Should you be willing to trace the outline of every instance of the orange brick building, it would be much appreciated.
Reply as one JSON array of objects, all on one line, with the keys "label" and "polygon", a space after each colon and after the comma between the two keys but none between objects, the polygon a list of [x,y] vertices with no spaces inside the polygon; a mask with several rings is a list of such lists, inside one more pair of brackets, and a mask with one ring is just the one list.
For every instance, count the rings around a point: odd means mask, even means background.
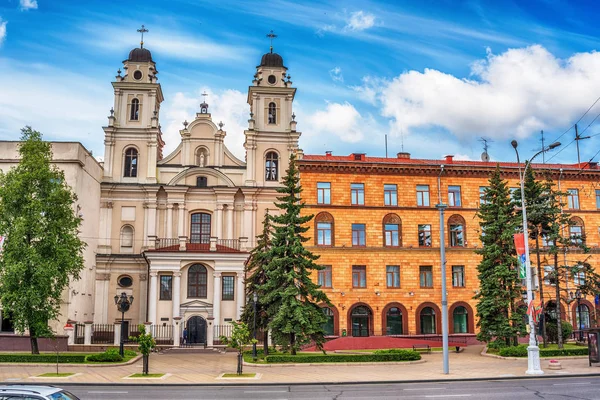
[{"label": "orange brick building", "polygon": [[[442,203],[449,205],[445,212],[447,286],[450,334],[474,334],[476,302],[473,297],[478,291],[477,267],[480,258],[473,250],[481,248],[479,220],[476,216],[480,201],[480,194],[488,184],[489,176],[496,166],[494,162],[456,161],[451,155],[442,160],[411,160],[409,153],[399,153],[396,158],[367,157],[364,153],[336,157],[329,152],[325,155],[300,155],[299,166],[306,214],[314,214],[307,247],[321,258],[317,262],[327,268],[313,276],[322,286],[334,306],[324,312],[331,317],[326,329],[331,336],[352,336],[441,334],[440,216],[435,204]],[[600,170],[595,164],[569,165],[533,164],[536,170],[550,170],[560,189],[571,193],[565,201],[565,212],[571,213],[577,225],[568,229],[586,234],[587,242],[592,249],[591,264],[597,263],[600,240],[600,191],[598,185]],[[595,323],[595,300],[589,297],[580,301],[581,321],[585,327]],[[519,188],[519,172],[517,163],[500,163],[503,177],[515,191]],[[562,316],[578,327],[577,301],[566,297],[562,303]],[[545,301],[555,299],[554,287],[547,285],[544,290]],[[574,251],[569,253],[569,261],[586,257]],[[569,284],[575,291],[576,277]],[[532,255],[532,266],[536,265]],[[535,282],[539,282],[536,272]]]}]

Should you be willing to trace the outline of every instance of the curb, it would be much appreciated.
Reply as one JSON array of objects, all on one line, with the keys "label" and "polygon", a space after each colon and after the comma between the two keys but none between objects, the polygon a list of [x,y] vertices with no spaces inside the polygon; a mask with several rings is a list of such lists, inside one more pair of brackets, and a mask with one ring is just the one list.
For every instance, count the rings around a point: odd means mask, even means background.
[{"label": "curb", "polygon": [[258,364],[243,362],[243,366],[254,367],[292,367],[315,366],[355,366],[378,365],[400,365],[417,364],[421,364],[426,362],[426,360],[416,360],[414,361],[384,362],[355,362],[313,363],[284,363],[262,364]]}]

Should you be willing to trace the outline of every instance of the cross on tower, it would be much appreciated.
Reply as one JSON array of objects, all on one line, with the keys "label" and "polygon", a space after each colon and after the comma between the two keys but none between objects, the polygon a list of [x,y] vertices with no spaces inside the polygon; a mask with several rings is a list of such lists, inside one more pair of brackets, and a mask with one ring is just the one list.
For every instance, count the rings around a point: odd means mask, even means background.
[{"label": "cross on tower", "polygon": [[273,50],[273,39],[277,37],[277,36],[272,29],[269,34],[265,35],[270,39],[270,51],[272,54]]},{"label": "cross on tower", "polygon": [[146,29],[144,25],[143,26],[142,24],[141,29],[136,29],[138,30],[136,31],[141,33],[141,43],[140,41],[141,48],[143,48],[144,40],[143,42],[143,37],[145,32],[149,32],[150,31]]},{"label": "cross on tower", "polygon": [[203,103],[206,103],[206,96],[208,96],[208,95],[205,91],[200,95],[203,96]]}]

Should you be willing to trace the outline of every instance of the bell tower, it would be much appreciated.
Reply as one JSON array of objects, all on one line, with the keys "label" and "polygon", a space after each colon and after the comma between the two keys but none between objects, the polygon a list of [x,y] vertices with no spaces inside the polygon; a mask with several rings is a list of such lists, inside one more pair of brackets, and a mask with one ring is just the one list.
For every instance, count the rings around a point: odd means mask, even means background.
[{"label": "bell tower", "polygon": [[267,36],[271,41],[270,51],[262,56],[260,64],[256,67],[256,71],[252,84],[249,88],[247,100],[251,110],[248,128],[245,132],[246,140],[245,144],[247,163],[246,186],[278,186],[289,164],[289,156],[298,149],[298,140],[301,134],[296,131],[296,123],[293,111],[293,102],[296,91],[292,86],[291,76],[288,75],[281,56],[273,51],[272,40],[277,37],[272,30]]},{"label": "bell tower", "polygon": [[119,182],[156,183],[156,162],[162,158],[162,149],[164,145],[159,122],[160,105],[164,99],[161,86],[157,81],[158,70],[149,50],[144,48],[143,35],[148,31],[143,25],[138,31],[141,35],[140,47],[131,50],[127,59],[123,61],[123,72],[119,69],[112,85],[114,89],[114,104],[108,119],[108,126],[104,127],[105,141],[104,180]]}]

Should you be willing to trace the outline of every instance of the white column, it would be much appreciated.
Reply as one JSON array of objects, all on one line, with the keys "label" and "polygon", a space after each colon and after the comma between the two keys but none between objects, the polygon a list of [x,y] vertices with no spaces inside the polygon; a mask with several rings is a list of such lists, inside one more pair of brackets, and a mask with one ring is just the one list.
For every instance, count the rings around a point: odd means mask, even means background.
[{"label": "white column", "polygon": [[249,246],[253,246],[254,238],[253,240],[252,232],[253,228],[252,213],[253,206],[251,202],[247,202],[244,204],[243,215],[243,227],[242,231],[241,236],[248,237],[250,241]]},{"label": "white column", "polygon": [[237,274],[236,287],[237,285],[236,292],[236,320],[239,320],[241,316],[242,310],[245,304],[245,300],[244,279],[244,272],[238,272]]},{"label": "white column", "polygon": [[224,238],[223,237],[223,205],[221,204],[217,204],[216,209],[216,220],[214,236],[220,239]]},{"label": "white column", "polygon": [[227,231],[226,238],[228,239],[232,239],[234,238],[233,233],[233,218],[235,210],[234,209],[234,205],[232,204],[228,206],[226,219],[227,223]]},{"label": "white column", "polygon": [[166,238],[170,239],[173,238],[173,204],[167,204],[167,215],[166,220],[167,220],[166,224],[167,224],[166,234]]},{"label": "white column", "polygon": [[214,325],[220,325],[221,323],[220,317],[221,301],[221,272],[215,272],[213,276],[214,276],[213,291],[213,309]]},{"label": "white column", "polygon": [[175,272],[173,275],[173,285],[172,308],[172,318],[179,317],[180,311],[180,297],[181,299],[180,286],[181,272]]},{"label": "white column", "polygon": [[179,205],[178,218],[178,236],[185,236],[185,214],[186,210],[184,205],[180,203]]},{"label": "white column", "polygon": [[153,322],[151,323],[156,324],[157,303],[158,281],[158,273],[155,271],[150,271],[150,290],[148,302],[149,306],[148,310],[148,322]]},{"label": "white column", "polygon": [[87,321],[85,322],[84,339],[84,344],[87,345],[91,345],[92,335],[92,323],[91,321]]}]

